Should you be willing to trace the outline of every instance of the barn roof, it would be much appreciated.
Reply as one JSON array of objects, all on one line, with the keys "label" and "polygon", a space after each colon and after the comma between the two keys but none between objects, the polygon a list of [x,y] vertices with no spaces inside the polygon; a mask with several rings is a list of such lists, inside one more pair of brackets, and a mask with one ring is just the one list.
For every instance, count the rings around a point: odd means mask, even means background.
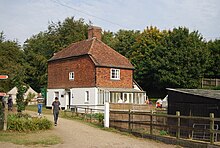
[{"label": "barn roof", "polygon": [[172,91],[183,93],[188,94],[200,96],[210,98],[216,99],[220,99],[220,90],[214,90],[198,89],[177,89],[167,88],[167,90]]},{"label": "barn roof", "polygon": [[49,61],[49,62],[52,61],[70,58],[73,57],[77,57],[85,55],[89,55],[89,56],[92,60],[96,66],[112,67],[121,68],[134,69],[133,65],[132,65],[128,59],[104,43],[98,39],[94,37],[92,38],[74,43],[67,47],[62,50],[54,55]]}]

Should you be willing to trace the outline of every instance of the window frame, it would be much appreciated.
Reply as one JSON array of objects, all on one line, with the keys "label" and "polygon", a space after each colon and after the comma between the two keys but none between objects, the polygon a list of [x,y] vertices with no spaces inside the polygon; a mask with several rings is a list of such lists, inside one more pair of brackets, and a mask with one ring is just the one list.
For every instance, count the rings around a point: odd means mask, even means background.
[{"label": "window frame", "polygon": [[72,71],[73,72],[69,72],[69,80],[74,80],[75,76],[74,72]]},{"label": "window frame", "polygon": [[88,103],[90,98],[89,91],[85,91],[85,102]]},{"label": "window frame", "polygon": [[[113,80],[120,80],[120,69],[112,68],[110,70],[110,79]],[[113,77],[114,75],[114,79]]]}]

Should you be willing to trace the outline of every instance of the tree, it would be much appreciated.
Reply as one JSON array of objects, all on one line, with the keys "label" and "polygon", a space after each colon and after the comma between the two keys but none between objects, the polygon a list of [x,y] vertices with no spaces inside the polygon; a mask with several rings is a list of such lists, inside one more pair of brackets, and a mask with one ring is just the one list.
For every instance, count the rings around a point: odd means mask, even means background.
[{"label": "tree", "polygon": [[[207,48],[206,44],[203,40],[203,37],[196,31],[190,32],[188,28],[182,27],[178,27],[180,28],[175,28],[170,32],[165,37],[163,44],[165,48],[163,48],[163,61],[159,69],[156,77],[159,82],[159,86],[163,87],[173,87],[180,88],[178,87],[187,88],[199,88],[201,85],[201,81],[200,81],[203,76],[208,65],[209,52]],[[158,58],[162,58],[161,56]]]},{"label": "tree", "polygon": [[0,87],[0,91],[6,92],[10,90],[10,89],[14,87],[13,80],[13,79],[17,74],[18,76],[18,71],[21,70],[25,71],[24,67],[24,63],[25,64],[23,51],[21,49],[20,45],[15,41],[5,40],[4,35],[5,34],[1,33],[0,46],[0,74],[5,74],[9,76],[10,77],[6,80],[1,80]]},{"label": "tree", "polygon": [[158,84],[156,83],[157,81],[155,76],[160,66],[160,63],[162,59],[156,59],[156,55],[160,54],[159,50],[161,49],[161,39],[162,39],[164,35],[165,34],[155,27],[150,26],[152,27],[147,27],[142,33],[138,35],[132,47],[132,52],[130,52],[130,59],[132,63],[135,67],[134,77],[137,81],[144,89],[149,91],[149,89],[151,90],[156,87],[157,89]]},{"label": "tree", "polygon": [[189,29],[182,27],[172,29],[174,30],[165,31],[167,30],[161,31],[155,27],[147,27],[137,38],[132,49],[131,55],[130,59],[135,67],[135,71],[134,76],[135,78],[145,90],[159,90],[158,92],[168,87],[180,88],[198,88],[200,85],[200,79],[204,74],[208,64],[209,52],[207,49],[206,43],[204,42],[202,37],[197,31],[189,32]]},{"label": "tree", "polygon": [[25,110],[25,106],[26,106],[24,98],[24,94],[27,90],[28,86],[24,83],[25,76],[25,72],[23,70],[19,70],[18,73],[19,74],[15,76],[13,80],[14,85],[16,86],[18,91],[16,95],[17,111],[18,112],[23,112],[21,111]]},{"label": "tree", "polygon": [[210,52],[209,65],[206,71],[206,74],[205,75],[210,77],[219,78],[220,78],[220,40],[217,40],[217,39],[213,41],[209,41],[208,44],[208,49]]},{"label": "tree", "polygon": [[65,18],[64,22],[53,23],[53,22],[49,25],[47,30],[45,32],[41,32],[38,34],[33,36],[25,42],[24,47],[24,52],[26,56],[25,59],[28,64],[26,66],[27,72],[28,70],[26,83],[29,84],[34,89],[39,92],[40,92],[40,88],[48,86],[47,85],[47,61],[52,57],[54,53],[58,52],[62,49],[70,45],[71,43],[86,39],[87,35],[87,31],[88,25],[86,24],[85,23],[83,19],[76,20],[75,21],[73,17],[69,18]]}]

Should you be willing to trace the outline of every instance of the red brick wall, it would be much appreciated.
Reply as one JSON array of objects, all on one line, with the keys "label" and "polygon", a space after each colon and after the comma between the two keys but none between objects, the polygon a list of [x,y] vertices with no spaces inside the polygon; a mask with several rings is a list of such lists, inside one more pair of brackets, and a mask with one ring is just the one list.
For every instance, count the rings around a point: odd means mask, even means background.
[{"label": "red brick wall", "polygon": [[132,88],[133,74],[133,70],[124,69],[120,69],[120,80],[111,80],[110,77],[110,69],[112,68],[107,68],[97,67],[96,70],[96,86],[102,87],[121,88]]},{"label": "red brick wall", "polygon": [[88,29],[88,39],[90,39],[94,37],[95,37],[100,40],[101,40],[101,33],[102,29],[98,27],[92,27]]},{"label": "red brick wall", "polygon": [[[67,60],[60,61],[62,60],[50,62],[48,64],[48,88],[67,88],[82,87],[86,87],[95,86],[95,66],[94,64],[88,56],[85,56],[83,57]],[[69,72],[74,72],[74,80],[69,80]]]}]

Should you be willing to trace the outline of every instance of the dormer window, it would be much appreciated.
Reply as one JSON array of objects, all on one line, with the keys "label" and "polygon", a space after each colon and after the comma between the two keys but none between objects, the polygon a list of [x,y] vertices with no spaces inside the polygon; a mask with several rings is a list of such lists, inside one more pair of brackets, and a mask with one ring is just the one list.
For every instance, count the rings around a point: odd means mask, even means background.
[{"label": "dormer window", "polygon": [[110,73],[111,75],[111,79],[114,80],[120,80],[120,69],[114,69],[112,68]]},{"label": "dormer window", "polygon": [[69,80],[74,80],[74,72],[69,72]]}]

